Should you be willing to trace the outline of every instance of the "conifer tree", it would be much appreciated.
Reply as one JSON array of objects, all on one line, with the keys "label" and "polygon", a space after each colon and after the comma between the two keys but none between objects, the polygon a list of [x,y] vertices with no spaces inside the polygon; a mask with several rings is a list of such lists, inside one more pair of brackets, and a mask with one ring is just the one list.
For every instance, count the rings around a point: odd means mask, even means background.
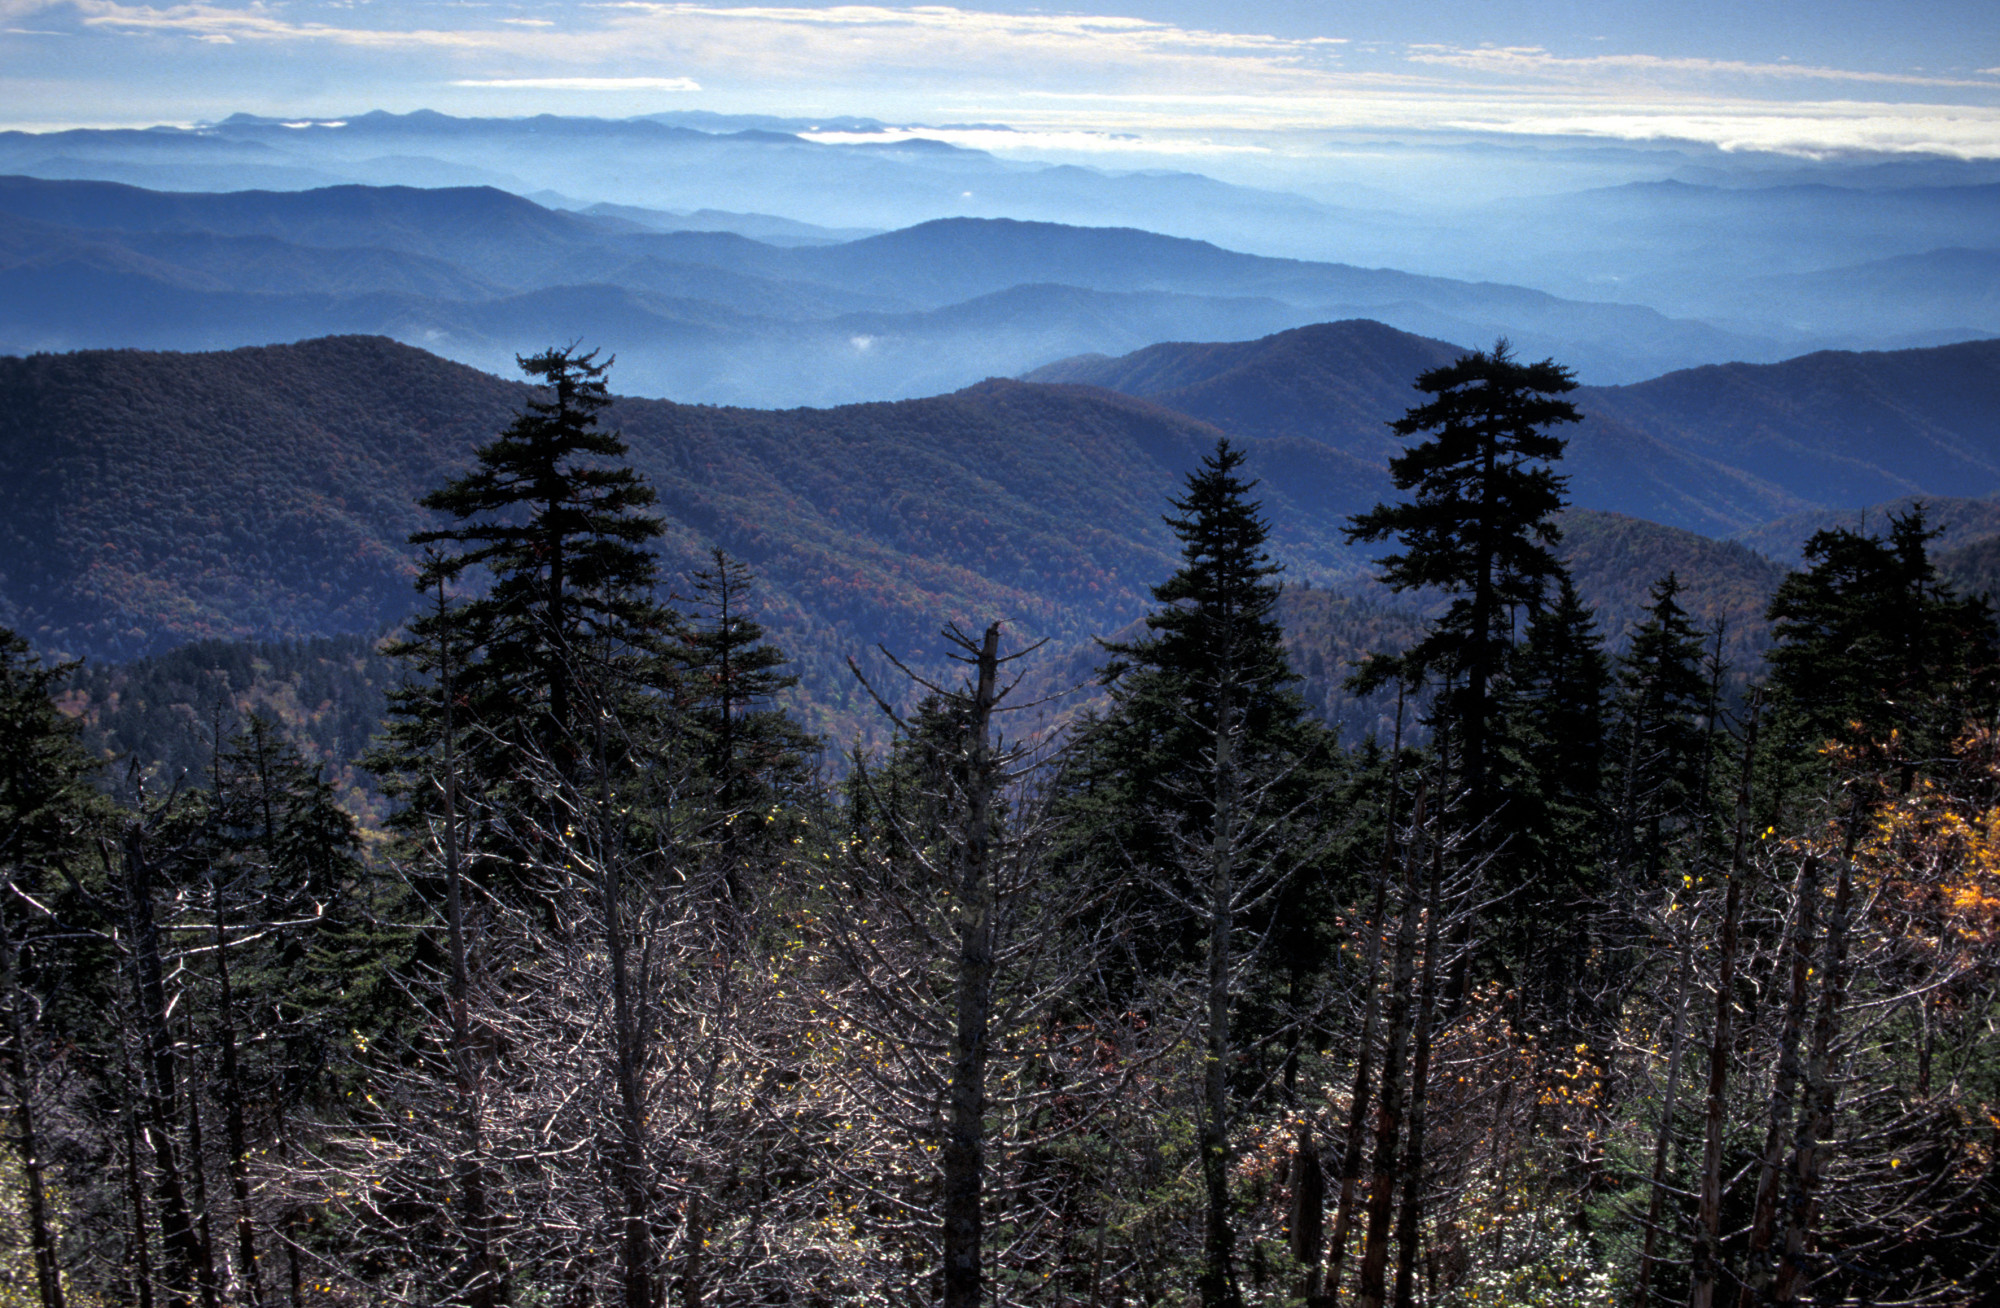
[{"label": "conifer tree", "polygon": [[[1171,867],[1187,833],[1204,830],[1213,817],[1206,751],[1218,728],[1224,687],[1233,701],[1236,764],[1252,775],[1289,775],[1267,801],[1275,808],[1287,807],[1323,781],[1333,755],[1331,734],[1307,713],[1283,651],[1281,630],[1274,617],[1279,567],[1264,550],[1269,528],[1239,471],[1246,456],[1224,438],[1193,475],[1166,520],[1181,542],[1182,567],[1151,591],[1158,607],[1145,618],[1147,636],[1132,642],[1102,642],[1111,658],[1099,673],[1110,688],[1111,708],[1083,728],[1067,779],[1067,824],[1099,866]],[[1142,967],[1170,966],[1200,953],[1199,934],[1191,918],[1169,913],[1157,936],[1137,948]]]},{"label": "conifer tree", "polygon": [[612,403],[604,378],[610,364],[572,346],[517,360],[524,371],[543,383],[510,426],[475,454],[475,470],[424,497],[420,503],[457,519],[457,525],[414,534],[411,542],[430,548],[417,587],[435,593],[483,579],[487,588],[412,618],[408,639],[393,648],[423,681],[391,696],[392,722],[370,765],[413,803],[398,820],[410,830],[433,814],[436,790],[415,778],[436,773],[434,754],[442,716],[434,680],[447,657],[454,670],[462,776],[468,802],[492,802],[533,823],[538,813],[522,760],[534,756],[572,769],[590,746],[577,733],[586,693],[602,702],[609,690],[634,711],[656,699],[639,691],[669,679],[668,645],[678,619],[653,597],[658,563],[646,544],[661,533],[660,520],[646,513],[657,493],[623,461],[628,448],[618,433],[599,429],[599,414]]},{"label": "conifer tree", "polygon": [[[1310,928],[1320,893],[1316,822],[1332,822],[1331,812],[1302,817],[1306,799],[1330,791],[1331,735],[1305,715],[1274,616],[1277,566],[1264,550],[1268,527],[1238,470],[1246,457],[1224,439],[1191,476],[1166,521],[1182,544],[1182,567],[1152,591],[1157,604],[1144,640],[1107,644],[1112,707],[1082,730],[1066,813],[1085,861],[1114,874],[1128,871],[1145,891],[1124,906],[1140,924],[1132,952],[1138,972],[1175,977],[1189,992],[1202,1047],[1200,1158],[1204,1195],[1204,1248],[1197,1288],[1207,1308],[1241,1305],[1231,1184],[1232,1120],[1244,1090],[1262,1080],[1254,1050],[1277,1022],[1298,1012],[1242,1023],[1243,999],[1259,991],[1299,996],[1326,959]],[[1258,958],[1259,942],[1274,946]]]},{"label": "conifer tree", "polygon": [[463,601],[450,615],[480,657],[460,673],[461,684],[485,722],[534,714],[549,744],[573,728],[579,663],[590,646],[654,647],[668,624],[668,616],[652,597],[658,564],[645,545],[661,533],[660,520],[643,512],[657,501],[656,492],[623,461],[628,448],[618,433],[599,430],[599,414],[612,403],[604,378],[611,364],[572,346],[517,360],[525,373],[540,379],[542,391],[496,440],[476,451],[476,470],[423,497],[423,506],[451,515],[459,525],[414,534],[412,544],[444,546],[455,552],[434,554],[418,579],[419,589],[460,583],[476,568],[492,578],[485,593]]},{"label": "conifer tree", "polygon": [[[26,904],[62,904],[63,867],[81,852],[84,840],[105,808],[90,787],[97,767],[80,746],[77,725],[58,712],[50,696],[72,667],[43,664],[14,632],[0,627],[0,1004],[7,1024],[0,1031],[0,1094],[7,1102],[9,1167],[19,1163],[29,1247],[41,1308],[65,1308],[65,1285],[58,1240],[58,1218],[46,1176],[52,1153],[45,1106],[37,1093],[40,1053],[50,1033],[60,1033],[65,1044],[75,1045],[99,985],[85,972],[62,966],[62,946],[49,949],[36,937],[62,934],[47,922],[32,923]],[[109,959],[97,958],[100,976],[110,975]]]},{"label": "conifer tree", "polygon": [[1567,905],[1590,888],[1601,811],[1605,749],[1605,710],[1610,674],[1592,610],[1580,598],[1566,569],[1557,569],[1555,603],[1537,608],[1511,664],[1503,717],[1510,750],[1501,765],[1510,803],[1498,817],[1509,849],[1505,860],[1522,870],[1522,880],[1536,888],[1529,898]]},{"label": "conifer tree", "polygon": [[1816,533],[1805,545],[1806,568],[1785,578],[1768,608],[1777,643],[1768,655],[1778,720],[1774,743],[1781,755],[1806,756],[1826,741],[1886,749],[1893,733],[1905,789],[1917,770],[1942,757],[1967,720],[1990,716],[2000,704],[2000,653],[1992,609],[1983,598],[1963,598],[1939,580],[1927,550],[1937,531],[1927,526],[1922,506],[1892,519],[1887,539],[1836,529]]},{"label": "conifer tree", "polygon": [[1425,638],[1399,656],[1372,658],[1356,680],[1366,690],[1398,677],[1415,685],[1434,678],[1448,684],[1435,711],[1449,715],[1462,755],[1463,780],[1474,814],[1491,812],[1494,797],[1496,720],[1520,610],[1537,608],[1559,568],[1553,549],[1561,537],[1552,517],[1562,507],[1565,480],[1548,465],[1561,457],[1565,442],[1547,429],[1581,419],[1573,404],[1560,397],[1577,387],[1572,373],[1552,360],[1521,364],[1502,338],[1491,351],[1477,351],[1419,375],[1415,388],[1433,397],[1390,425],[1398,437],[1428,436],[1391,459],[1389,467],[1397,490],[1415,493],[1402,504],[1382,504],[1352,519],[1345,533],[1351,543],[1396,539],[1402,550],[1382,560],[1381,579],[1395,590],[1436,589],[1452,596],[1450,607]]},{"label": "conifer tree", "polygon": [[1703,672],[1703,640],[1677,598],[1682,589],[1675,573],[1670,572],[1653,585],[1644,618],[1633,631],[1630,645],[1618,661],[1613,741],[1608,760],[1618,818],[1615,853],[1621,862],[1642,872],[1646,884],[1652,884],[1661,866],[1670,829],[1687,821],[1700,803],[1709,737],[1706,726],[1715,711],[1712,682]]},{"label": "conifer tree", "polygon": [[765,629],[748,614],[754,579],[748,567],[716,547],[711,550],[712,567],[694,573],[693,588],[708,613],[690,626],[680,656],[684,665],[687,725],[698,740],[698,764],[707,782],[714,806],[724,815],[765,808],[779,796],[800,787],[807,774],[806,758],[819,743],[774,702],[799,682],[797,676],[781,671],[790,661],[782,649],[765,642]]}]

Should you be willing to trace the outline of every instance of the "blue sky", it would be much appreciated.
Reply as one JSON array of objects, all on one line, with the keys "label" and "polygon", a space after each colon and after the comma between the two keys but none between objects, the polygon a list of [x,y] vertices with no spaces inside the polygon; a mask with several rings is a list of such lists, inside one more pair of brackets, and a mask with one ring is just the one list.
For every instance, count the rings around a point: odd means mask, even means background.
[{"label": "blue sky", "polygon": [[[2000,159],[2000,4],[1962,0],[1933,3],[1502,3],[1497,0],[1248,1],[1108,0],[1071,6],[764,3],[484,3],[455,0],[227,0],[149,5],[110,0],[0,0],[0,125],[37,128],[195,122],[241,111],[298,118],[426,107],[459,114],[587,113],[614,116],[678,109],[813,115],[853,114],[925,124],[1007,123],[1011,149],[1104,157],[1274,151],[1339,135],[1503,134],[1510,137],[1691,142],[1801,154],[1922,151]],[[993,133],[959,131],[966,143],[994,146]]]}]

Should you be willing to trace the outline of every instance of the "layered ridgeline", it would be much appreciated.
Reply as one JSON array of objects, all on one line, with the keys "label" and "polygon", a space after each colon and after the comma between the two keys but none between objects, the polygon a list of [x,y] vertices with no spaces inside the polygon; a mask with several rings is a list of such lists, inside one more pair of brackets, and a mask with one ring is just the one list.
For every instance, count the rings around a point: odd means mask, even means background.
[{"label": "layered ridgeline", "polygon": [[[1225,428],[1246,444],[1300,608],[1299,629],[1335,630],[1307,606],[1358,602],[1421,617],[1422,597],[1391,597],[1372,587],[1367,558],[1341,543],[1346,517],[1387,496],[1385,423],[1409,405],[1411,378],[1458,347],[1364,323],[1340,323],[1239,346],[1161,347],[1132,362],[1078,361],[1068,372],[1149,392],[1166,403],[1082,386],[997,381],[926,400],[773,413],[622,399],[611,414],[631,443],[634,464],[661,490],[668,574],[682,575],[718,543],[761,575],[760,609],[779,641],[800,654],[819,726],[858,718],[844,657],[882,642],[901,650],[928,650],[943,619],[1006,616],[1023,637],[1046,635],[1073,646],[1132,621],[1171,562],[1172,542],[1158,512],[1179,477]],[[0,361],[0,620],[48,649],[116,661],[199,639],[277,639],[380,632],[411,605],[409,533],[433,524],[414,499],[447,479],[521,407],[526,388],[377,337],[199,355],[93,352]],[[1856,510],[1883,484],[1919,490],[1954,534],[1940,544],[1978,585],[1990,510],[1941,495],[1989,490],[1997,391],[1989,345],[1896,354],[1723,371],[1743,398],[1734,412],[1772,448],[1812,449],[1830,409],[1860,414],[1856,393],[1872,395],[1877,443],[1849,442],[1852,484],[1783,483],[1727,461],[1733,450],[1705,434],[1699,377],[1581,393],[1592,419],[1574,430],[1566,466],[1578,506],[1565,518],[1566,552],[1606,634],[1617,642],[1655,579],[1672,567],[1692,589],[1682,599],[1701,621],[1726,617],[1740,661],[1761,646],[1763,603],[1812,526],[1863,522]],[[1603,474],[1636,430],[1669,471],[1637,482]],[[1341,649],[1320,651],[1321,703],[1338,682]],[[1934,474],[1919,453],[1956,450],[1961,461]],[[1841,399],[1813,389],[1822,375],[1848,379]],[[1741,532],[1766,553],[1715,536]]]},{"label": "layered ridgeline", "polygon": [[[1170,170],[1113,171],[1025,160],[927,139],[873,120],[669,113],[623,120],[546,115],[498,120],[376,112],[312,121],[237,116],[188,128],[0,133],[0,174],[112,181],[176,191],[296,191],[353,186],[484,187],[646,230],[734,232],[773,245],[821,245],[943,218],[998,218],[1093,227],[1132,227],[1267,254],[1526,286],[1578,301],[1615,300],[1722,326],[1742,340],[1734,351],[1657,360],[1645,373],[1709,358],[1777,358],[1819,348],[1897,348],[2000,334],[2000,259],[1991,236],[2000,220],[2000,174],[1986,161],[1914,157],[1890,161],[1790,160],[1750,151],[1726,154],[1656,143],[1644,149],[1559,154],[1560,164],[1532,162],[1544,152],[1354,142],[1352,179],[1337,204]],[[1422,295],[1368,315],[1454,339],[1491,340],[1490,324],[1466,330],[1404,315],[1441,308]],[[1227,331],[1218,317],[1203,327],[1072,347],[1114,351],[1162,339],[1223,339],[1291,323]],[[1650,346],[1583,338],[1544,351],[1593,368],[1612,349],[1639,359]],[[136,338],[76,344],[191,346]],[[726,396],[737,403],[795,402],[775,396]],[[1515,320],[1511,330],[1525,342],[1533,324]],[[984,374],[930,383],[945,390]],[[726,398],[682,389],[677,398]]]},{"label": "layered ridgeline", "polygon": [[[1777,553],[1793,553],[1809,531],[1863,506],[1911,499],[1982,498],[2000,491],[2000,340],[1877,353],[1822,352],[1770,365],[1731,364],[1680,371],[1628,386],[1585,386],[1572,396],[1586,420],[1571,430],[1564,465],[1573,501],[1717,536],[1745,535]],[[1397,444],[1384,423],[1408,406],[1410,378],[1463,352],[1459,346],[1383,330],[1377,322],[1357,321],[1315,325],[1253,341],[1217,344],[1160,344],[1119,358],[1072,358],[1028,374],[1028,380],[1091,385],[1145,398],[1244,436],[1290,436],[1317,440],[1372,464],[1383,464]],[[1788,525],[1775,536],[1762,529],[1781,519]]]},{"label": "layered ridgeline", "polygon": [[731,232],[673,230],[666,214],[555,211],[499,189],[342,186],[301,192],[172,193],[108,183],[0,177],[0,351],[63,350],[106,346],[188,350],[227,348],[338,333],[378,333],[498,372],[552,340],[615,340],[625,391],[690,401],[777,406],[930,395],[1086,351],[1117,353],[1163,340],[1240,338],[1361,314],[1413,331],[1472,341],[1507,333],[1529,350],[1566,358],[1589,379],[1628,380],[1711,359],[1780,357],[1781,348],[1634,306],[1565,299],[1515,285],[1453,280],[1348,264],[1261,257],[1141,230],[976,218],[939,219],[862,239],[784,245]]}]

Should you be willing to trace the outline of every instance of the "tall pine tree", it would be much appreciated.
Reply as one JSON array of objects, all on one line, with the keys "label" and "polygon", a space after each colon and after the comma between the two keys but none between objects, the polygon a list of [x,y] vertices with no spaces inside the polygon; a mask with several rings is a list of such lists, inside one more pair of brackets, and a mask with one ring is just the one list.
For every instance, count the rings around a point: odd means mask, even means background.
[{"label": "tall pine tree", "polygon": [[1400,504],[1382,504],[1350,520],[1349,542],[1397,541],[1401,550],[1382,560],[1381,579],[1395,590],[1434,589],[1452,596],[1449,608],[1424,639],[1398,656],[1372,658],[1356,681],[1366,689],[1397,677],[1416,685],[1432,679],[1445,683],[1434,711],[1449,715],[1472,813],[1489,813],[1495,801],[1495,742],[1501,686],[1508,673],[1520,611],[1537,609],[1559,568],[1553,550],[1561,537],[1553,519],[1562,506],[1565,480],[1550,467],[1566,444],[1547,429],[1581,419],[1575,407],[1561,396],[1577,387],[1572,373],[1552,360],[1521,364],[1502,338],[1490,352],[1477,351],[1419,375],[1415,388],[1432,397],[1390,425],[1399,437],[1426,436],[1389,461],[1394,485],[1414,495]]},{"label": "tall pine tree", "polygon": [[[530,825],[545,816],[533,795],[551,767],[569,774],[594,747],[592,731],[581,727],[587,705],[618,706],[633,718],[659,706],[644,690],[670,679],[678,618],[653,597],[658,562],[646,545],[662,532],[659,520],[645,512],[658,497],[624,460],[628,448],[618,433],[599,428],[600,413],[612,403],[604,378],[610,363],[570,346],[518,360],[523,370],[543,383],[508,429],[476,452],[474,471],[423,497],[421,504],[455,518],[456,525],[417,533],[411,541],[430,549],[417,584],[438,601],[409,624],[409,638],[394,648],[418,675],[412,686],[391,696],[392,720],[370,765],[413,803],[400,820],[410,830],[434,816],[438,787],[420,779],[435,776],[442,720],[440,668],[449,660],[455,692],[462,788],[468,803],[502,806]],[[447,591],[483,581],[486,587],[447,604]]]},{"label": "tall pine tree", "polygon": [[1643,620],[1634,628],[1628,648],[1618,661],[1614,722],[1608,763],[1617,820],[1613,853],[1621,864],[1639,873],[1645,886],[1656,882],[1670,837],[1697,813],[1705,801],[1699,790],[1708,773],[1709,721],[1716,710],[1713,684],[1703,669],[1703,640],[1677,599],[1682,587],[1671,571],[1653,586]]}]

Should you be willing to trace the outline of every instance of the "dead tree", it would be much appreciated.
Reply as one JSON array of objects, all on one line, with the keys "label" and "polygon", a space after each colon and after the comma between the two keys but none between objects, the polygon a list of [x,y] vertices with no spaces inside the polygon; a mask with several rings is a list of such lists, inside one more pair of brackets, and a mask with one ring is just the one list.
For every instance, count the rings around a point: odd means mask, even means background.
[{"label": "dead tree", "polygon": [[1421,838],[1426,795],[1420,790],[1411,822],[1412,837],[1404,852],[1404,884],[1388,998],[1382,1084],[1376,1116],[1376,1142],[1367,1214],[1368,1220],[1356,1299],[1361,1308],[1381,1308],[1387,1297],[1386,1273],[1403,1123],[1405,1083],[1412,1032],[1411,1005],[1420,910],[1416,868],[1423,858]]},{"label": "dead tree", "polygon": [[1760,698],[1753,696],[1745,737],[1740,779],[1736,800],[1735,825],[1718,949],[1715,1016],[1713,1023],[1705,1117],[1704,1151],[1695,1242],[1691,1308],[1711,1308],[1722,1269],[1720,1255],[1721,1165],[1730,1059],[1733,1047],[1736,972],[1741,909],[1748,872],[1747,850],[1751,780]]},{"label": "dead tree", "polygon": [[[1111,889],[1068,883],[1043,862],[1050,826],[1036,785],[1048,774],[1051,745],[1001,732],[1000,716],[1036,707],[1006,702],[1021,683],[1002,674],[1041,645],[1003,655],[1000,623],[975,638],[953,625],[944,631],[949,656],[969,669],[964,684],[947,685],[886,657],[926,698],[919,714],[905,714],[854,668],[862,686],[901,733],[900,751],[878,767],[861,760],[851,786],[870,817],[869,834],[849,842],[842,893],[824,910],[823,937],[838,963],[827,999],[869,1057],[856,1059],[857,1089],[874,1097],[875,1154],[854,1153],[837,1178],[879,1207],[878,1239],[909,1249],[935,1271],[938,1301],[971,1308],[989,1292],[992,1268],[1048,1252],[1056,1223],[1037,1187],[1020,1178],[1002,1185],[1018,1158],[1086,1125],[1102,1102],[1086,1054],[1113,1031],[1100,1014],[1066,1026],[1050,1021],[1053,1004],[1074,997],[1100,952],[1089,922]],[[928,1166],[911,1167],[910,1147],[935,1156]],[[1012,1241],[995,1245],[996,1218],[1003,1219]],[[916,1184],[926,1173],[935,1176],[934,1201]]]},{"label": "dead tree", "polygon": [[156,1172],[156,1195],[163,1249],[168,1259],[167,1308],[184,1308],[192,1294],[200,1293],[204,1308],[216,1308],[215,1277],[188,1201],[179,1142],[179,1072],[165,989],[162,945],[154,908],[153,870],[142,820],[127,824],[123,856],[129,953],[142,1058],[144,1114],[142,1132]]}]

